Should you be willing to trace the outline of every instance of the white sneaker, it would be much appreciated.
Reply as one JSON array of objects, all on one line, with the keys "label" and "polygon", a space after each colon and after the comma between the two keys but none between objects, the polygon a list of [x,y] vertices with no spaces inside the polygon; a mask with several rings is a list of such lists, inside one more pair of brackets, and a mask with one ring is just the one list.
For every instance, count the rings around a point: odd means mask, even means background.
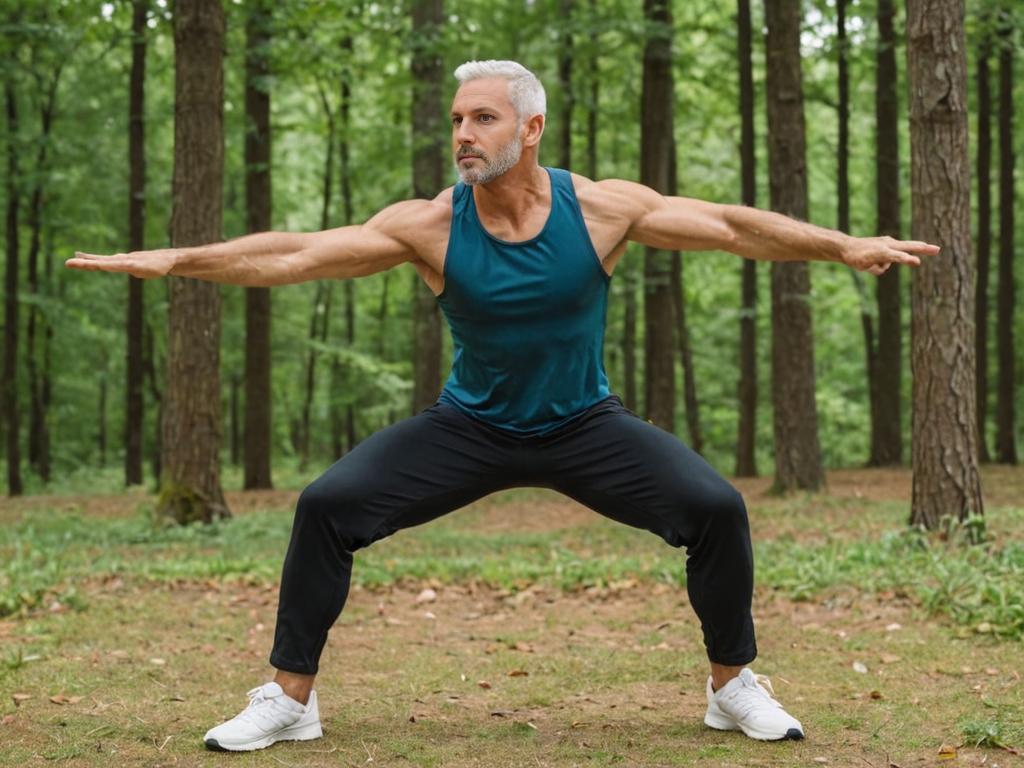
[{"label": "white sneaker", "polygon": [[278,741],[293,740],[310,740],[322,737],[316,692],[312,691],[307,705],[303,705],[286,695],[279,684],[270,682],[249,691],[250,704],[238,716],[209,730],[204,737],[206,748],[218,751],[247,751],[265,748]]},{"label": "white sneaker", "polygon": [[787,713],[773,696],[774,692],[767,677],[755,675],[749,668],[743,668],[738,677],[731,680],[716,693],[713,689],[710,676],[706,687],[708,706],[703,723],[712,728],[722,730],[741,730],[749,737],[761,740],[804,739],[802,724]]}]

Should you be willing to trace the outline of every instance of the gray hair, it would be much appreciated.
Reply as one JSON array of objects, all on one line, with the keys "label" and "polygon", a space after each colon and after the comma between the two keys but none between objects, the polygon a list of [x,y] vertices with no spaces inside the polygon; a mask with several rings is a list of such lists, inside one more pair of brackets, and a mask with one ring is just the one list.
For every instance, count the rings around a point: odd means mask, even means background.
[{"label": "gray hair", "polygon": [[508,60],[486,60],[465,62],[454,70],[454,75],[460,84],[478,79],[499,77],[508,80],[508,96],[516,112],[518,119],[522,121],[536,114],[546,115],[546,97],[544,89],[538,78],[529,70],[517,62]]}]

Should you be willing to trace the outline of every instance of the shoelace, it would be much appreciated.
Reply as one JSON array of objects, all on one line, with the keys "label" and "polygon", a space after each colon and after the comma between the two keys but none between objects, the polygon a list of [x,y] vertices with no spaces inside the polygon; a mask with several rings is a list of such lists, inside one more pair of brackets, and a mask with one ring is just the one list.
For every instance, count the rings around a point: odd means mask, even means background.
[{"label": "shoelace", "polygon": [[249,722],[254,722],[258,719],[267,720],[273,719],[269,711],[273,706],[272,701],[265,696],[263,686],[259,686],[247,692],[250,701],[247,707],[238,717]]},{"label": "shoelace", "polygon": [[737,709],[739,717],[744,718],[753,710],[767,703],[774,708],[781,708],[781,704],[773,697],[774,691],[768,678],[762,675],[756,675],[754,683],[750,684],[748,680],[741,680],[741,684],[729,697]]}]

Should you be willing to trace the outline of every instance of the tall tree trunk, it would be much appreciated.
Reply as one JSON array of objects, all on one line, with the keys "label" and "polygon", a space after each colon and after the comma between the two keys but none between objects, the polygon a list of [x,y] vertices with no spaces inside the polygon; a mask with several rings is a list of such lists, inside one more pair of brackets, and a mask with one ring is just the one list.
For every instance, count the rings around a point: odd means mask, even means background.
[{"label": "tall tree trunk", "polygon": [[[45,197],[44,187],[48,173],[47,162],[48,149],[51,137],[57,89],[63,65],[58,64],[44,90],[42,75],[37,77],[39,88],[41,129],[35,167],[35,179],[29,205],[28,220],[30,235],[28,258],[28,292],[35,300],[40,294],[39,265]],[[34,302],[29,306],[26,336],[26,356],[30,401],[29,458],[32,467],[44,482],[49,482],[50,465],[47,417],[44,402],[42,374],[39,369],[40,354],[37,348],[38,329],[41,324],[44,332],[49,323],[40,310],[38,303]]]},{"label": "tall tree trunk", "polygon": [[575,0],[560,0],[560,15],[563,28],[561,43],[558,54],[558,66],[559,88],[561,95],[561,105],[558,129],[559,167],[571,170],[572,156],[572,119],[574,104],[574,96],[572,76],[574,59],[572,28]]},{"label": "tall tree trunk", "polygon": [[[742,275],[740,329],[740,376],[738,384],[739,410],[735,475],[739,477],[757,476],[755,445],[757,394],[756,343],[757,268],[754,259],[744,259],[741,267]],[[753,83],[752,54],[752,32],[750,0],[738,0],[737,7],[738,57],[739,63],[741,135],[741,169],[742,203],[748,206],[756,206],[756,188],[755,177],[756,167],[754,121],[755,97]]]},{"label": "tall tree trunk", "polygon": [[597,141],[598,133],[599,83],[600,76],[599,67],[599,37],[596,27],[596,21],[598,16],[597,5],[597,0],[590,0],[590,22],[592,26],[590,34],[590,49],[588,61],[589,98],[586,113],[586,138],[587,176],[592,179],[598,179]]},{"label": "tall tree trunk", "polygon": [[977,245],[975,327],[976,369],[976,404],[979,458],[982,463],[990,461],[986,434],[988,393],[988,351],[989,279],[991,252],[991,120],[991,92],[989,80],[989,58],[991,54],[991,37],[985,17],[982,22],[983,34],[977,62],[977,127],[978,132],[976,162],[978,201]]},{"label": "tall tree trunk", "polygon": [[[164,464],[159,506],[161,513],[181,523],[229,516],[220,483],[219,449],[221,442],[221,417],[219,377],[220,297],[217,284],[169,276],[169,303],[168,374],[163,430]],[[223,138],[223,76],[224,14],[219,0],[176,0],[174,11],[175,68],[175,133],[171,240],[174,247],[193,246],[222,239]]]},{"label": "tall tree trunk", "polygon": [[[849,45],[846,29],[847,0],[837,0],[838,117],[837,168],[837,228],[844,233],[850,233],[849,158],[849,75],[848,71]],[[864,337],[865,367],[869,396],[872,437],[877,426],[876,377],[876,353],[874,337],[874,322],[871,314],[867,292],[863,278],[856,270],[850,269],[850,273],[860,300],[861,327]]]},{"label": "tall tree trunk", "polygon": [[673,252],[672,257],[671,273],[672,283],[673,309],[675,317],[677,346],[681,364],[683,369],[685,414],[691,449],[698,453],[703,453],[703,437],[700,423],[699,406],[696,388],[691,341],[687,321],[682,258],[678,252]]},{"label": "tall tree trunk", "polygon": [[[251,0],[246,25],[246,84],[245,88],[246,124],[245,146],[247,230],[252,233],[271,230],[272,201],[270,103],[270,70],[269,51],[271,35],[272,5],[266,0]],[[271,453],[272,448],[271,335],[272,301],[268,287],[247,287],[246,292],[245,407],[243,489],[267,489],[272,487]]]},{"label": "tall tree trunk", "polygon": [[[648,30],[644,44],[641,116],[641,182],[663,194],[670,194],[671,168],[675,163],[673,135],[674,96],[671,66],[672,18],[667,0],[644,0],[644,15]],[[656,425],[670,432],[674,431],[675,403],[675,371],[673,349],[673,307],[671,274],[672,258],[669,252],[645,246],[644,273],[645,376],[645,417]]]},{"label": "tall tree trunk", "polygon": [[967,139],[966,68],[963,0],[907,0],[908,68],[911,104],[911,154],[912,238],[941,245],[941,254],[925,260],[914,272],[912,293],[913,473],[911,524],[936,528],[943,516],[964,517],[984,513],[978,469],[974,369],[974,316],[970,250],[970,181]]},{"label": "tall tree trunk", "polygon": [[98,432],[97,437],[98,443],[99,463],[100,467],[105,467],[107,462],[107,423],[108,419],[107,412],[109,368],[109,363],[104,355],[103,368],[100,373],[98,399]]},{"label": "tall tree trunk", "polygon": [[[145,127],[144,97],[145,93],[146,35],[149,0],[133,0],[132,49],[129,102],[129,251],[144,250],[146,200]],[[128,304],[126,320],[126,369],[124,438],[125,450],[125,485],[130,486],[142,483],[144,413],[143,380],[144,375],[143,346],[144,281],[128,275]]]},{"label": "tall tree trunk", "polygon": [[[442,113],[441,98],[445,70],[441,50],[441,28],[444,22],[444,0],[412,0],[412,51],[411,68],[413,80],[412,119],[413,162],[412,176],[413,196],[417,198],[431,198],[437,195],[445,185],[444,178],[446,138],[441,120]],[[415,275],[414,320],[414,383],[411,406],[412,412],[416,413],[436,402],[441,386],[441,322],[437,301],[431,290]]]},{"label": "tall tree trunk", "polygon": [[625,406],[630,410],[638,411],[637,396],[636,342],[638,306],[637,305],[637,290],[636,267],[630,263],[626,263],[621,270],[624,284],[624,314],[622,343],[624,390],[623,394]]},{"label": "tall tree trunk", "polygon": [[999,258],[999,284],[997,302],[997,340],[999,369],[998,375],[996,452],[999,463],[1014,464],[1018,462],[1015,438],[1015,371],[1014,338],[1015,287],[1014,280],[1014,177],[1013,92],[1013,27],[1008,4],[1001,20],[999,67],[1000,92],[999,103],[999,197],[1000,219]]},{"label": "tall tree trunk", "polygon": [[22,495],[23,488],[20,470],[20,444],[19,409],[17,393],[18,300],[19,242],[18,232],[19,222],[20,192],[18,185],[18,118],[16,96],[13,86],[7,81],[5,88],[8,154],[6,230],[5,317],[4,325],[5,335],[2,389],[4,416],[6,431],[6,449],[8,496]]},{"label": "tall tree trunk", "polygon": [[229,403],[230,411],[229,456],[230,463],[235,467],[240,463],[241,447],[239,404],[239,391],[243,382],[235,371],[231,376],[230,385]]},{"label": "tall tree trunk", "polygon": [[152,453],[150,458],[151,462],[152,474],[159,486],[162,470],[163,457],[162,452],[162,429],[164,408],[163,401],[163,394],[159,384],[161,377],[157,373],[156,355],[153,331],[151,325],[144,321],[143,326],[143,361],[145,377],[149,384],[151,398],[156,405],[156,417],[155,421],[158,426],[154,433],[154,440]]},{"label": "tall tree trunk", "polygon": [[[339,109],[341,126],[341,142],[339,151],[343,224],[348,225],[352,223],[353,215],[353,202],[350,167],[350,121],[351,85],[347,73],[341,84],[341,100]],[[350,350],[354,349],[356,328],[355,315],[355,281],[349,280],[344,284],[345,297],[346,341]],[[351,451],[357,443],[354,406],[348,403],[345,410],[345,424],[346,450]],[[341,42],[347,58],[351,61],[353,50],[353,41],[350,35]],[[339,362],[336,355],[332,361],[331,381],[337,381],[340,376]],[[334,429],[335,454],[341,456],[340,429]]]},{"label": "tall tree trunk", "polygon": [[[775,489],[781,493],[797,489],[816,490],[824,483],[816,410],[813,335],[809,301],[810,281],[808,265],[803,262],[773,262],[771,266],[772,282],[772,382],[774,414]],[[766,0],[768,132],[771,204],[773,210],[803,220],[807,219],[807,177],[800,51],[800,5],[794,0]]]},{"label": "tall tree trunk", "polygon": [[324,321],[324,307],[327,285],[326,281],[317,281],[316,286],[316,291],[311,313],[307,349],[306,373],[299,434],[300,469],[305,469],[308,463],[311,447],[311,415],[312,403],[315,393],[315,386],[316,364],[318,356],[316,343],[321,335],[320,326]]},{"label": "tall tree trunk", "polygon": [[[871,411],[873,420],[869,463],[873,466],[899,465],[902,460],[901,392],[902,370],[901,270],[892,267],[878,279],[876,298],[878,313],[878,340],[875,346],[875,363],[870,382]],[[877,124],[876,169],[877,233],[899,239],[901,235],[900,212],[899,145],[896,41],[893,26],[894,9],[892,0],[879,0],[878,11],[879,39],[876,62],[876,120]]]}]

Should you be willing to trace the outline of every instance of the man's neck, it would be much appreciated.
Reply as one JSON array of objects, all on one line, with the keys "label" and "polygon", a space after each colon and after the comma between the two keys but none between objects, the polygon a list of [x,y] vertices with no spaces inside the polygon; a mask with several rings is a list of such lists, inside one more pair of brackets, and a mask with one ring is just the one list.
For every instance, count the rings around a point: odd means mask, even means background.
[{"label": "man's neck", "polygon": [[503,175],[485,184],[473,186],[474,201],[478,211],[487,218],[496,218],[505,219],[515,228],[524,223],[537,205],[550,202],[550,185],[547,172],[532,159],[524,159]]}]

